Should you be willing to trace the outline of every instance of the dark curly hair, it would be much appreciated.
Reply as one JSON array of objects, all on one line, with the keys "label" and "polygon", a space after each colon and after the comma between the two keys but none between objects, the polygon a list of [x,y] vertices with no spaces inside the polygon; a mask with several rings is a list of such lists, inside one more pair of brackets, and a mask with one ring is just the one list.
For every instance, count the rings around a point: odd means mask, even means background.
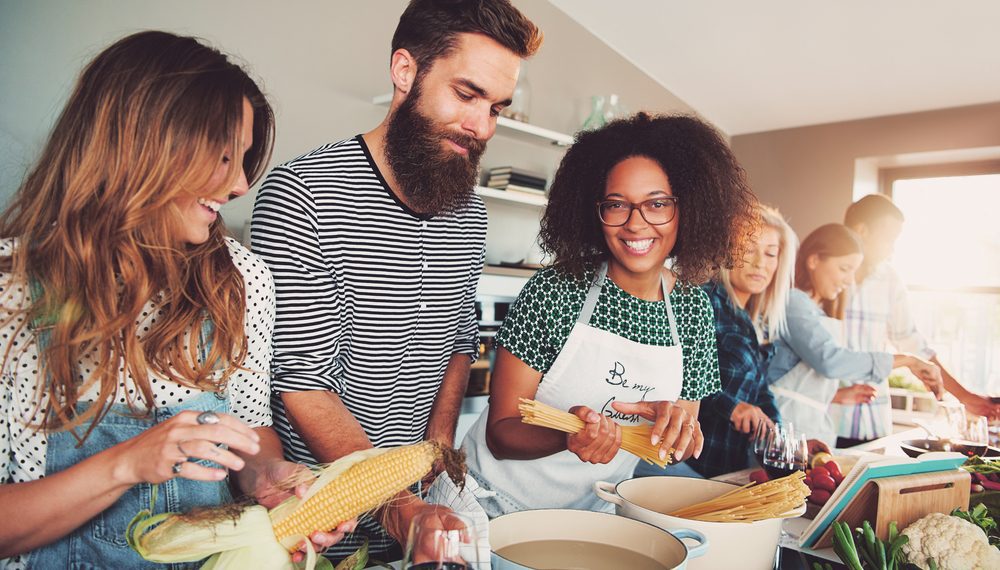
[{"label": "dark curly hair", "polygon": [[604,195],[608,174],[615,165],[630,157],[643,156],[656,161],[667,175],[672,193],[678,197],[679,223],[676,243],[671,253],[674,271],[680,280],[695,283],[705,282],[721,265],[730,269],[735,261],[742,259],[742,251],[757,226],[756,199],[750,189],[744,172],[721,135],[711,126],[696,118],[682,115],[656,116],[640,113],[631,117],[614,121],[599,130],[580,133],[562,160],[550,189],[549,201],[541,223],[541,247],[553,258],[555,266],[581,278],[589,268],[606,259],[609,254],[595,205]]}]

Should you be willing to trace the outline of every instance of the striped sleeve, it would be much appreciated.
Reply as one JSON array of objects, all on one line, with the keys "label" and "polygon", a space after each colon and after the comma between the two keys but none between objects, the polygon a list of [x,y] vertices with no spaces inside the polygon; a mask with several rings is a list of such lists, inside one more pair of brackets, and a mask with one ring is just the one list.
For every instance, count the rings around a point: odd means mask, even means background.
[{"label": "striped sleeve", "polygon": [[263,259],[271,270],[275,286],[276,315],[273,340],[272,389],[278,392],[331,390],[341,395],[344,390],[341,371],[337,363],[336,332],[330,330],[329,323],[335,322],[331,300],[335,293],[335,282],[324,258],[318,231],[317,210],[308,187],[292,169],[278,166],[266,178],[259,191],[253,211],[251,236],[252,250]]},{"label": "striped sleeve", "polygon": [[453,353],[468,354],[474,363],[479,358],[479,345],[480,341],[479,328],[475,313],[475,301],[477,293],[479,278],[482,272],[485,256],[485,243],[477,263],[473,268],[465,294],[463,302],[464,308],[454,344]]}]

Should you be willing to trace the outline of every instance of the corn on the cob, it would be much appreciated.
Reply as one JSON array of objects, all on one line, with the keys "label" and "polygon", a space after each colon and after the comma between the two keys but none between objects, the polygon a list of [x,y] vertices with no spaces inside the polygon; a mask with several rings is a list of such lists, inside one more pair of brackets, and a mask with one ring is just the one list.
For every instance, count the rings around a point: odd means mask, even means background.
[{"label": "corn on the cob", "polygon": [[289,538],[307,536],[318,530],[324,531],[332,529],[338,524],[374,509],[419,480],[431,470],[435,461],[440,455],[435,444],[426,441],[419,444],[395,448],[356,464],[304,501],[289,515],[274,525],[275,537],[284,545],[294,547],[298,540],[288,541]]},{"label": "corn on the cob", "polygon": [[258,505],[248,507],[234,519],[230,507],[206,510],[194,516],[166,513],[154,515],[148,509],[134,519],[128,532],[129,545],[147,560],[160,563],[191,562],[211,556],[204,567],[214,570],[234,570],[249,567],[263,567],[290,570],[298,568],[291,562],[290,554],[302,541],[306,542],[307,554],[304,569],[311,570],[317,562],[317,556],[307,538],[312,532],[330,530],[340,523],[377,508],[430,472],[436,459],[442,459],[449,476],[459,485],[465,482],[464,460],[461,452],[434,442],[423,442],[415,445],[384,449],[368,449],[353,453],[324,468],[304,498],[291,497],[269,511]]}]

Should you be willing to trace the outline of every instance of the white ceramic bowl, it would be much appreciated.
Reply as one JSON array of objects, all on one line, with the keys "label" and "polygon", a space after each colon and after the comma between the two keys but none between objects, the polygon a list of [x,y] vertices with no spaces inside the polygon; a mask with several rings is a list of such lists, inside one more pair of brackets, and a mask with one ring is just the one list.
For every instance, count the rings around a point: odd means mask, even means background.
[{"label": "white ceramic bowl", "polygon": [[[491,560],[492,570],[531,570],[530,566],[523,565],[498,555],[495,552],[508,546],[544,540],[567,540],[610,545],[640,554],[655,561],[669,569],[685,569],[688,559],[700,556],[708,549],[708,543],[701,533],[682,529],[669,532],[648,524],[606,513],[575,510],[551,509],[542,509],[517,512],[498,517],[490,522],[489,537],[491,547],[494,551]],[[595,566],[587,564],[587,560],[575,559],[579,553],[569,552],[564,560],[559,560],[560,568],[587,570],[598,570]],[[694,539],[699,545],[688,547],[680,538]],[[608,566],[600,565],[602,570]]]},{"label": "white ceramic bowl", "polygon": [[[769,570],[773,567],[781,530],[782,519],[772,519],[749,523],[706,522],[675,517],[663,513],[714,498],[734,489],[734,485],[717,481],[689,478],[660,476],[629,479],[616,484],[604,482],[596,482],[593,489],[600,498],[615,505],[617,515],[649,523],[666,530],[689,529],[703,533],[714,547],[704,556],[691,561],[689,568],[693,570],[715,570],[723,568],[739,568],[747,570]],[[804,504],[796,513],[801,515],[805,508]]]}]

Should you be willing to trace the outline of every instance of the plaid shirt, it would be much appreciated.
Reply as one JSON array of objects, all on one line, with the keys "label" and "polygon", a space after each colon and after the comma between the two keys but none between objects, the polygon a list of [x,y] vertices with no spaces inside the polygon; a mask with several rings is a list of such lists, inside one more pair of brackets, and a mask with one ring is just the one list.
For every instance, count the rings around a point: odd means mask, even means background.
[{"label": "plaid shirt", "polygon": [[778,421],[778,411],[766,381],[767,366],[774,353],[773,344],[759,345],[757,333],[747,313],[733,304],[723,286],[719,283],[711,282],[703,286],[707,292],[715,313],[715,322],[722,390],[701,400],[699,419],[705,440],[702,455],[697,459],[689,459],[687,463],[704,476],[711,477],[747,468],[750,449],[750,437],[734,429],[730,421],[732,411],[739,402],[747,402],[759,407],[773,420]]}]

